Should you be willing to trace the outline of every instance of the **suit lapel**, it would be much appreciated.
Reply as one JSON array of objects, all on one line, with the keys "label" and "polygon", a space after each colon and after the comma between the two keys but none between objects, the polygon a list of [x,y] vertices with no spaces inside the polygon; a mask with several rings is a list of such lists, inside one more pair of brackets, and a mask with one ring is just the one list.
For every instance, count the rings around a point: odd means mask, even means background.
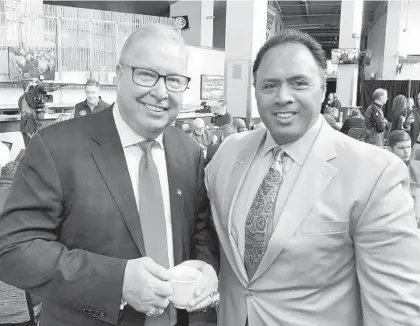
[{"label": "suit lapel", "polygon": [[[232,194],[232,196],[225,196],[224,209],[223,211],[228,211],[228,218],[222,221],[222,223],[228,223],[224,225],[224,229],[228,231],[228,239],[220,239],[224,246],[226,255],[239,279],[245,284],[245,282],[248,278],[244,265],[242,256],[234,239],[232,236],[232,217],[237,204],[236,202],[238,195],[248,171],[257,153],[259,148],[266,136],[266,130],[262,129],[259,131],[255,131],[254,137],[250,137],[242,142],[244,145],[239,152],[234,162],[229,178],[229,182],[226,190],[226,194]],[[243,277],[239,277],[240,274]]]},{"label": "suit lapel", "polygon": [[92,154],[94,160],[128,228],[128,229],[142,256],[146,256],[141,226],[130,177],[122,146],[119,137],[112,114],[112,106],[108,109],[97,113],[95,116],[97,118],[98,126],[91,129],[96,131],[92,138],[95,143],[99,145]]},{"label": "suit lapel", "polygon": [[261,276],[272,264],[277,257],[284,249],[291,238],[296,232],[303,221],[309,212],[333,178],[336,172],[336,168],[327,161],[336,157],[334,145],[334,135],[329,126],[324,123],[306,160],[303,165],[301,170],[287,200],[269,243],[265,254],[258,269],[253,278],[254,280]]},{"label": "suit lapel", "polygon": [[185,214],[184,209],[183,189],[187,171],[185,157],[182,155],[183,151],[179,149],[179,137],[176,133],[172,133],[169,127],[164,134],[163,141],[165,149],[166,160],[169,188],[171,212],[172,235],[173,239],[174,259],[175,265],[182,263],[183,244],[183,240],[186,236],[186,228],[184,218]]}]

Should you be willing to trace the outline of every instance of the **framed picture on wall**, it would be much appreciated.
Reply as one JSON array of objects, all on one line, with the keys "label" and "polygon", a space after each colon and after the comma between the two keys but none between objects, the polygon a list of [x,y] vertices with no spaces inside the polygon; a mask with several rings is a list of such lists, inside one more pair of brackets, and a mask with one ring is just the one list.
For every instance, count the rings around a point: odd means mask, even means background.
[{"label": "framed picture on wall", "polygon": [[331,54],[332,60],[332,64],[356,64],[358,63],[359,55],[359,50],[357,49],[332,49]]},{"label": "framed picture on wall", "polygon": [[201,100],[214,101],[224,98],[224,76],[218,75],[201,75],[200,98]]},{"label": "framed picture on wall", "polygon": [[32,49],[23,47],[8,47],[8,54],[9,78],[12,81],[16,81],[25,79],[38,78],[41,76],[46,80],[55,80],[56,62],[56,55],[54,49]]}]

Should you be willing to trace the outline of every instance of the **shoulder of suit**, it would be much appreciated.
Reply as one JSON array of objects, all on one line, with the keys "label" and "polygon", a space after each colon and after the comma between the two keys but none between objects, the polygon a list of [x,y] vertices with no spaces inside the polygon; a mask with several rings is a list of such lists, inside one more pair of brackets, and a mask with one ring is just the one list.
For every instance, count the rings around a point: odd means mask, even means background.
[{"label": "shoulder of suit", "polygon": [[399,158],[385,147],[381,147],[370,144],[354,139],[343,133],[334,130],[334,140],[337,158],[341,157],[349,163],[353,162],[355,164],[364,166],[364,169],[370,169],[381,170],[393,162],[401,160]]},{"label": "shoulder of suit", "polygon": [[176,139],[180,142],[184,144],[188,147],[194,149],[198,150],[196,151],[201,151],[201,149],[197,142],[190,136],[189,137],[186,133],[181,130],[173,126],[169,126],[164,132],[164,136],[167,137],[171,137]]},{"label": "shoulder of suit", "polygon": [[264,129],[260,129],[253,131],[247,131],[230,135],[230,136],[225,139],[220,146],[214,158],[228,154],[231,156],[232,154],[237,152],[252,141],[253,139],[258,138],[262,138],[262,135],[267,131]]},{"label": "shoulder of suit", "polygon": [[411,160],[410,162],[410,166],[416,170],[419,170],[420,172],[420,161],[416,160]]}]

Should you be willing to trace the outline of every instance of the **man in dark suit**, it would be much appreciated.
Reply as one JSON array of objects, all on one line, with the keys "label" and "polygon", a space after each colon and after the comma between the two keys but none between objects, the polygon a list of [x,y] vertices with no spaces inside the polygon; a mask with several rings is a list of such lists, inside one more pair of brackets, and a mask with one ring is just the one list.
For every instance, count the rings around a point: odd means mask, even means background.
[{"label": "man in dark suit", "polygon": [[188,325],[188,313],[184,310],[175,310],[169,299],[172,293],[170,268],[181,263],[200,270],[202,275],[186,311],[197,311],[217,303],[218,242],[209,217],[208,201],[204,184],[204,158],[199,145],[179,130],[170,126],[178,114],[182,104],[182,95],[188,86],[189,78],[185,76],[187,64],[187,50],[180,34],[168,26],[156,24],[143,26],[129,37],[123,47],[117,69],[117,100],[113,107],[82,119],[74,119],[43,129],[33,139],[17,171],[13,187],[0,220],[0,280],[28,291],[43,298],[40,326],[53,326],[160,325],[165,326]]},{"label": "man in dark suit", "polygon": [[104,110],[109,107],[109,104],[103,101],[99,95],[100,85],[96,80],[90,79],[85,83],[85,90],[86,100],[76,104],[71,117],[80,117],[85,116],[89,114],[96,113]]}]

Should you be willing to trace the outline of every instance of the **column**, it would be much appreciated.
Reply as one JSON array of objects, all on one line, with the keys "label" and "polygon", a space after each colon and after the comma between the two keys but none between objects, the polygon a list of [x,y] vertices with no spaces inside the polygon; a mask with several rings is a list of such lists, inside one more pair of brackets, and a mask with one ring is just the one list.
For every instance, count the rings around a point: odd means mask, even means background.
[{"label": "column", "polygon": [[189,27],[190,28],[182,30],[182,34],[185,40],[188,45],[199,46],[213,47],[213,28],[214,0],[191,1],[185,0],[180,0],[170,5],[170,15],[171,17],[188,15]]},{"label": "column", "polygon": [[252,64],[260,47],[264,44],[266,37],[267,9],[268,0],[256,0],[252,1],[246,0],[238,1],[227,1],[226,14],[225,62],[225,99],[227,103],[227,108],[233,117],[245,117],[248,119],[252,117],[259,117],[258,113],[252,83]]},{"label": "column", "polygon": [[[363,0],[356,0],[352,1],[342,0],[341,5],[340,30],[339,39],[339,49],[360,49],[360,41],[363,7]],[[352,106],[356,106],[358,77],[358,64],[339,64],[337,72],[337,93],[340,101],[344,107]]]},{"label": "column", "polygon": [[386,23],[384,48],[383,57],[382,75],[382,79],[387,80],[394,80],[396,77],[396,69],[398,61],[399,45],[400,37],[402,30],[402,18],[403,9],[404,5],[403,1],[388,1],[387,16]]}]

